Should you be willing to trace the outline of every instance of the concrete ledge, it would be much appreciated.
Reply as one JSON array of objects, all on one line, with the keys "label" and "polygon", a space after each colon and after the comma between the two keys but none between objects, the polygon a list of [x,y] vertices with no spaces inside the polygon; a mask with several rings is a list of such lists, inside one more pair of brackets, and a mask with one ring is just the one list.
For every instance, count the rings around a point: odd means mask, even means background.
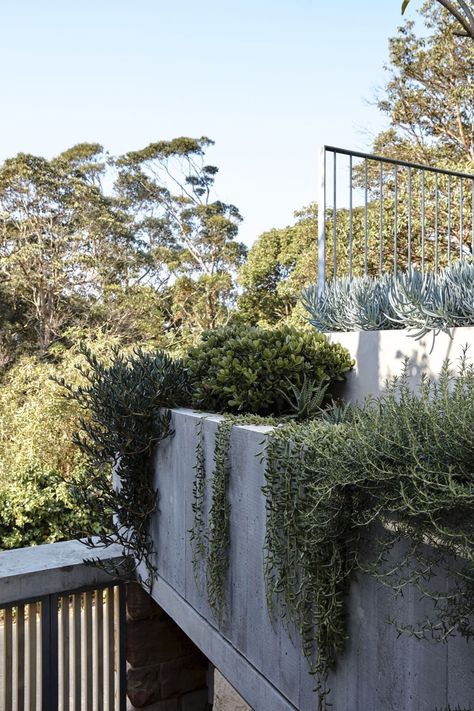
[{"label": "concrete ledge", "polygon": [[113,578],[104,571],[94,566],[86,565],[83,560],[89,556],[119,564],[122,557],[121,547],[117,545],[106,549],[89,550],[85,545],[78,541],[67,541],[58,543],[41,545],[34,547],[16,549],[0,552],[0,605],[6,605],[18,601],[38,598],[42,596],[105,583],[113,583]]},{"label": "concrete ledge", "polygon": [[331,343],[339,343],[345,347],[356,361],[354,370],[348,373],[346,382],[339,386],[339,393],[347,400],[354,402],[362,402],[368,396],[377,396],[384,392],[386,379],[401,375],[404,358],[409,360],[409,383],[415,390],[419,385],[423,374],[437,379],[444,363],[447,358],[454,369],[458,364],[464,349],[468,345],[467,358],[474,360],[474,327],[451,328],[448,333],[442,332],[435,336],[433,332],[418,340],[413,337],[412,332],[405,330],[393,330],[342,332],[335,332],[327,334]]}]

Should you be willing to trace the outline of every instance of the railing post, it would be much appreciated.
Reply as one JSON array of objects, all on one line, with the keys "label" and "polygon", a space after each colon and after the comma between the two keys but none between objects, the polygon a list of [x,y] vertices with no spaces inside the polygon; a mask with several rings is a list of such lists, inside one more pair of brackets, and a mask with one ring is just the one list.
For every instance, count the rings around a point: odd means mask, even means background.
[{"label": "railing post", "polygon": [[319,169],[318,211],[318,280],[317,284],[318,290],[318,295],[322,295],[324,289],[326,277],[326,232],[325,228],[326,218],[326,147],[320,148]]},{"label": "railing post", "polygon": [[126,711],[126,678],[127,673],[126,662],[126,635],[127,631],[126,618],[126,586],[124,583],[120,583],[118,587],[119,595],[119,695],[119,707],[120,711]]},{"label": "railing post", "polygon": [[42,599],[41,604],[41,642],[42,648],[41,653],[42,667],[41,671],[42,677],[42,709],[58,709],[58,597],[55,593]]}]

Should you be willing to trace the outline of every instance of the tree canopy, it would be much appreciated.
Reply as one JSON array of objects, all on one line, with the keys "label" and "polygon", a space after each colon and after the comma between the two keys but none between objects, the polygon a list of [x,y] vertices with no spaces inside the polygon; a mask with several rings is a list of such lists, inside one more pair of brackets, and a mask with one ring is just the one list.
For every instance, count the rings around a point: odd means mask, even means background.
[{"label": "tree canopy", "polygon": [[[459,24],[459,29],[454,30],[457,35],[469,37],[474,40],[474,8],[470,7],[469,0],[436,0]],[[403,0],[402,5],[402,14],[404,14],[411,0]]]},{"label": "tree canopy", "polygon": [[390,128],[378,135],[374,142],[374,150],[381,154],[429,164],[471,170],[474,162],[474,44],[470,39],[456,34],[454,21],[442,7],[429,2],[424,4],[420,11],[426,33],[421,36],[415,33],[414,21],[407,21],[398,29],[398,34],[389,40],[390,62],[387,68],[389,78],[382,95],[377,102],[378,107],[390,119]]}]

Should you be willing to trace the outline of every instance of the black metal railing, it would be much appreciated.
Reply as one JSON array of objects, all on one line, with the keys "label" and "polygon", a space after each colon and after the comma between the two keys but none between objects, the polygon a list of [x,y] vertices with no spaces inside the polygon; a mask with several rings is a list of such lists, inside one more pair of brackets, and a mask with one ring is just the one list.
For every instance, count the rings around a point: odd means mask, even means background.
[{"label": "black metal railing", "polygon": [[436,271],[454,259],[474,255],[474,175],[325,145],[321,150],[318,207],[318,290],[322,291],[326,281],[337,277],[394,272],[416,266],[422,271]]}]

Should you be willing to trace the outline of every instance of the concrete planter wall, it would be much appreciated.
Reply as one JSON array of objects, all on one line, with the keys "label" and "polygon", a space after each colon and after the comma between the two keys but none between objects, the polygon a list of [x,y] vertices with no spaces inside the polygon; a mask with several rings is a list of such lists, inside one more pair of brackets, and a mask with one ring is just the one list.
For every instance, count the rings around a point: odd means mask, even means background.
[{"label": "concrete planter wall", "polygon": [[436,378],[439,374],[444,361],[448,358],[454,367],[462,355],[463,349],[467,344],[469,357],[474,359],[474,327],[452,328],[448,333],[441,332],[434,338],[431,334],[417,341],[407,330],[391,330],[347,332],[337,332],[328,334],[330,341],[344,345],[356,361],[355,369],[348,375],[347,380],[339,389],[345,399],[353,401],[362,401],[369,395],[378,395],[383,392],[386,379],[401,374],[404,359],[409,358],[409,367],[410,383],[414,388],[418,385],[423,373]]},{"label": "concrete planter wall", "polygon": [[[223,626],[219,629],[209,608],[202,574],[197,584],[193,572],[189,532],[193,523],[192,503],[197,425],[203,420],[208,480],[212,478],[214,438],[219,418],[185,410],[174,410],[171,418],[176,435],[161,444],[156,455],[155,484],[160,494],[159,509],[152,523],[152,534],[157,548],[159,574],[153,585],[152,596],[175,621],[256,711],[315,710],[314,680],[310,677],[296,635],[293,645],[281,620],[272,624],[267,612],[263,574],[263,550],[265,531],[265,501],[261,491],[265,465],[257,455],[269,428],[234,426],[231,442],[232,473],[230,478],[231,524],[230,569],[226,586],[227,610]],[[360,576],[352,585],[348,601],[348,643],[337,669],[330,679],[332,710],[338,711],[433,711],[451,706],[469,709],[474,702],[474,645],[457,638],[444,645],[403,637],[398,638],[394,628],[385,622],[389,615],[404,621],[418,621],[424,615],[414,591],[397,600],[371,578]],[[399,332],[393,334],[400,342],[403,337]]]}]

